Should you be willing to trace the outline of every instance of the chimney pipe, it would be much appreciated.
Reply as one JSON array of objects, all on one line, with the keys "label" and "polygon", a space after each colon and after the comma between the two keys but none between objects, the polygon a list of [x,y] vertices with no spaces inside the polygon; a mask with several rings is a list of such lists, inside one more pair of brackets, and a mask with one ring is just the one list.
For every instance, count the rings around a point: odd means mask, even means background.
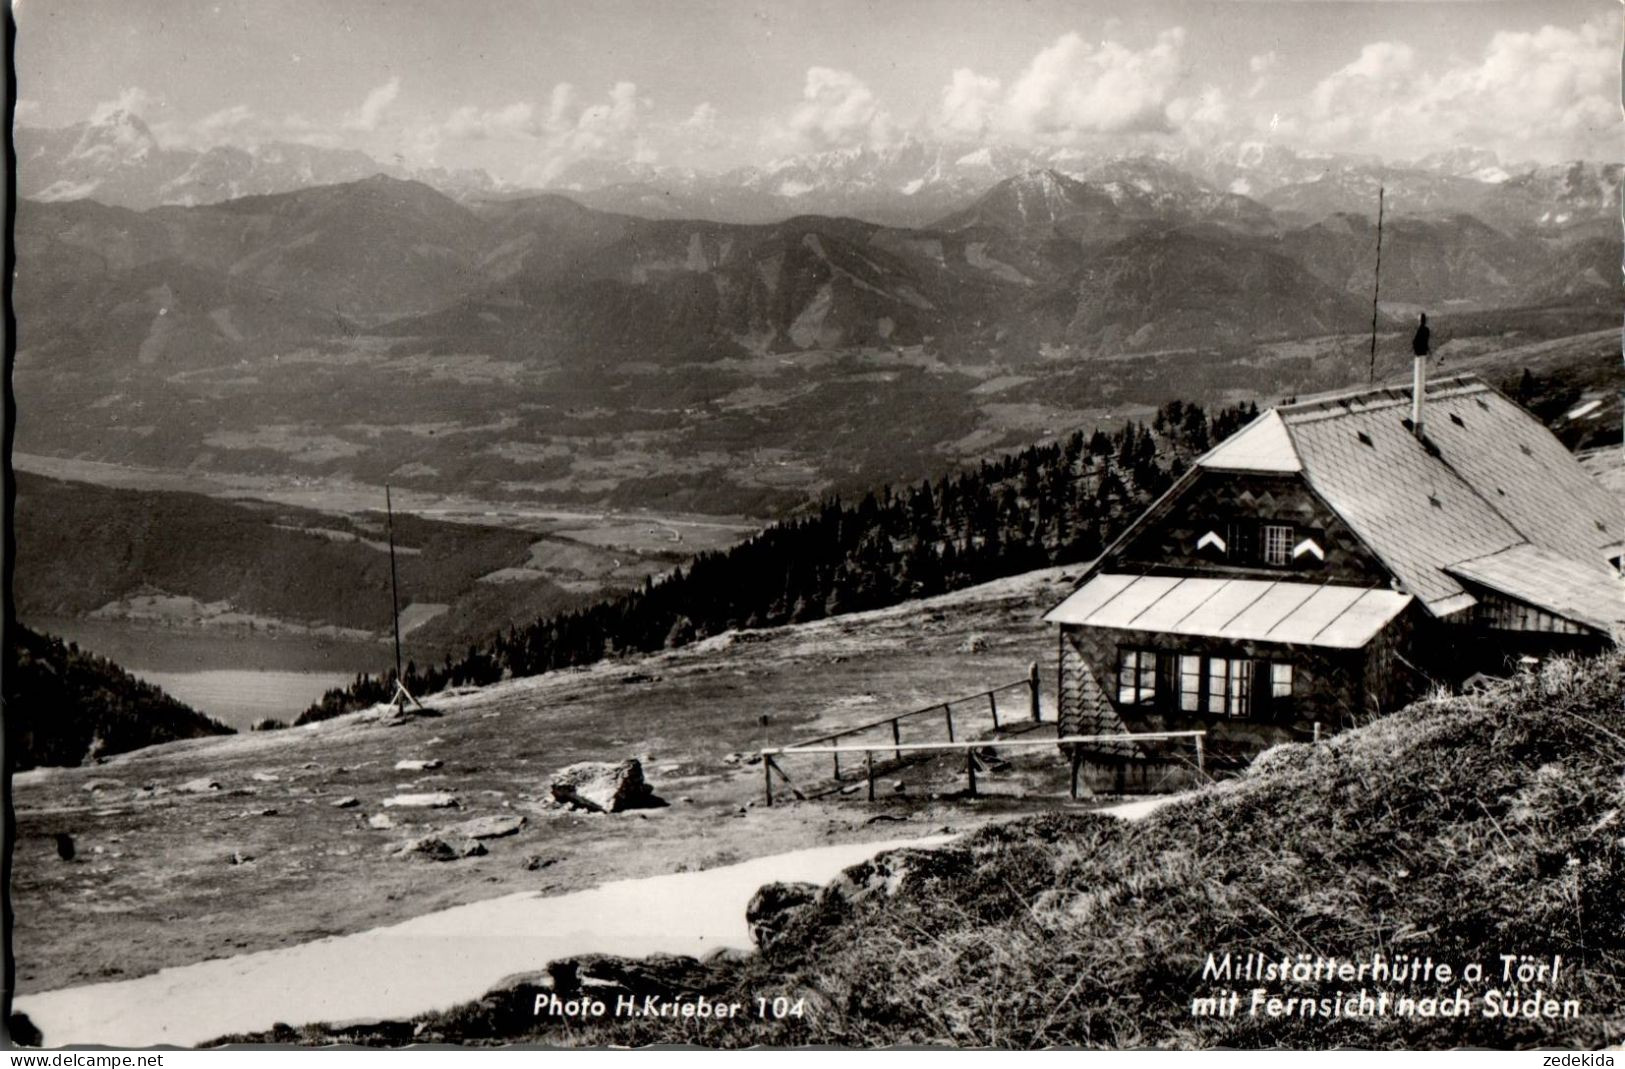
[{"label": "chimney pipe", "polygon": [[1419,324],[1413,339],[1413,400],[1411,418],[1412,432],[1419,439],[1423,439],[1423,410],[1425,398],[1426,376],[1426,362],[1430,347],[1430,331],[1425,313],[1419,313]]},{"label": "chimney pipe", "polygon": [[1426,356],[1416,356],[1413,362],[1413,399],[1411,416],[1412,432],[1419,439],[1423,437],[1423,414],[1426,380]]}]

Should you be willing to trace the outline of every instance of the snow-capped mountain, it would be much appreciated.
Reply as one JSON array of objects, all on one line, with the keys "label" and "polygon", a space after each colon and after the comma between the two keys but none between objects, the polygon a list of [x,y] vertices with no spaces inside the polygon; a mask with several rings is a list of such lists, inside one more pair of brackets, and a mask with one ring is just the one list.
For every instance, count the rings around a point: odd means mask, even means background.
[{"label": "snow-capped mountain", "polygon": [[273,141],[250,148],[219,146],[200,151],[164,148],[145,123],[135,114],[120,109],[96,120],[56,129],[17,127],[18,191],[22,197],[43,201],[94,199],[109,205],[139,209],[163,205],[209,204],[249,195],[285,192],[312,186],[355,181],[377,174],[421,180],[456,197],[491,193],[499,187],[484,171],[418,170],[380,162],[359,151]]}]

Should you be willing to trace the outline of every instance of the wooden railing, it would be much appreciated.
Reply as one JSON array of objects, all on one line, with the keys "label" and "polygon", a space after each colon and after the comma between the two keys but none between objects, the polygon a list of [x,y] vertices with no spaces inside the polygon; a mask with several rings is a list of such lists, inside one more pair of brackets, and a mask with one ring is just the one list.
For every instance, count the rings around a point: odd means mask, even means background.
[{"label": "wooden railing", "polygon": [[[863,746],[850,750],[824,745],[889,726],[892,745],[869,748],[877,751],[892,750],[896,759],[901,761],[903,752],[914,747],[901,743],[901,721],[939,714],[943,717],[948,742],[957,741],[953,707],[986,699],[994,732],[1019,721],[1009,716],[1001,723],[997,696],[1003,692],[1021,689],[1027,690],[1026,715],[1019,720],[1030,723],[1040,723],[1039,680],[1038,664],[1030,664],[1026,678],[983,691],[867,722],[800,742],[772,749],[772,753],[829,753],[832,759],[832,779],[841,780],[840,753],[845,752],[863,752]],[[763,750],[764,761],[769,750]]]},{"label": "wooden railing", "polygon": [[[891,745],[864,745],[830,746],[817,744],[899,719],[891,718],[802,744],[760,750],[764,772],[765,805],[773,805],[773,779],[775,772],[798,798],[806,798],[775,761],[775,757],[792,754],[831,754],[838,760],[841,753],[863,753],[869,801],[875,800],[874,753],[892,751],[900,761],[902,752],[939,752],[959,750],[965,751],[968,794],[976,795],[976,750],[997,746],[1001,748],[1030,748],[1123,741],[1127,739],[1137,742],[1190,738],[1194,740],[1198,776],[1205,776],[1204,731],[1188,731],[1094,735],[1066,735],[1054,739],[1028,740],[1007,739],[924,743],[902,743],[894,741]],[[1077,798],[1078,774],[1083,752],[1080,745],[1073,745],[1071,751],[1071,797]],[[939,706],[930,706],[927,711],[934,711]]]}]

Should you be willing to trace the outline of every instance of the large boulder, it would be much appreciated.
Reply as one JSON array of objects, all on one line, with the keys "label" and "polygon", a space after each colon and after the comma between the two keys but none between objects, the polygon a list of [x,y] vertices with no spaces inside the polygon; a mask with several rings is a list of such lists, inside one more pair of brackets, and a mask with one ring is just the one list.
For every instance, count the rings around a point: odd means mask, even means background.
[{"label": "large boulder", "polygon": [[558,803],[594,812],[619,812],[632,809],[659,807],[667,804],[657,797],[644,779],[640,761],[634,758],[616,764],[605,762],[580,762],[560,770],[553,775],[550,788],[553,799]]},{"label": "large boulder", "polygon": [[747,907],[746,917],[753,942],[760,948],[766,948],[781,932],[797,911],[815,902],[820,889],[819,885],[806,882],[774,882],[763,886],[754,894]]}]

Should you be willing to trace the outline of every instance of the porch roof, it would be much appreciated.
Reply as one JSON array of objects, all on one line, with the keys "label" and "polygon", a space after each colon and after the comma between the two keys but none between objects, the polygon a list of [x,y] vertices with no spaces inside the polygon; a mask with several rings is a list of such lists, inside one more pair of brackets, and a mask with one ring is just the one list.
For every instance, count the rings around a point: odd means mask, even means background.
[{"label": "porch roof", "polygon": [[1363,648],[1413,600],[1413,596],[1386,589],[1278,580],[1136,575],[1105,573],[1095,576],[1044,618],[1058,624],[1348,649]]}]

